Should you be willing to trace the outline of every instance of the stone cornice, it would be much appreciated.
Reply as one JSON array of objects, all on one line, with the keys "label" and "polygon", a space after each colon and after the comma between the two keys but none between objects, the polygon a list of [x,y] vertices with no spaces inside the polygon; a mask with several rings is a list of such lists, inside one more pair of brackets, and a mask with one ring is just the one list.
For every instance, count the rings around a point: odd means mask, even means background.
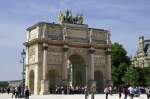
[{"label": "stone cornice", "polygon": [[90,30],[91,29],[99,31],[108,32],[108,30],[101,29],[95,28],[91,28],[87,26],[89,25],[83,24],[84,25],[72,24],[67,24],[69,23],[61,24],[53,23],[43,22],[39,22],[27,28],[26,30],[29,31],[37,27],[38,26],[40,26],[46,24],[49,26],[56,26],[63,27],[68,26],[66,27],[76,28],[89,29]]},{"label": "stone cornice", "polygon": [[40,64],[39,62],[35,62],[33,63],[25,64],[25,66],[35,65]]},{"label": "stone cornice", "polygon": [[47,43],[49,45],[61,46],[68,45],[69,47],[73,47],[86,48],[91,48],[92,47],[96,49],[102,49],[111,48],[111,44],[99,44],[91,43],[93,44],[86,43],[76,42],[72,42],[69,40],[64,40],[66,41],[62,40],[51,40],[43,38],[38,38],[34,39],[24,43],[24,44],[26,47],[36,44],[40,44]]}]

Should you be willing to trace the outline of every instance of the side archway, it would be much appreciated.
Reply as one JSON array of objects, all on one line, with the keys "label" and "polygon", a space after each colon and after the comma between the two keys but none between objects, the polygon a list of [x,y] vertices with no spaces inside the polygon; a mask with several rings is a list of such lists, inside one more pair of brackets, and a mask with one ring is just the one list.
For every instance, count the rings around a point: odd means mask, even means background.
[{"label": "side archway", "polygon": [[29,88],[31,93],[34,94],[34,77],[35,79],[34,75],[34,71],[32,70],[31,70],[29,76]]},{"label": "side archway", "polygon": [[104,85],[103,80],[104,82],[104,78],[103,75],[101,71],[96,71],[94,72],[94,76],[96,83],[96,91],[99,93],[103,93]]},{"label": "side archway", "polygon": [[48,76],[49,86],[49,92],[53,94],[55,93],[56,86],[57,76],[58,75],[55,69],[52,69],[48,71],[48,75],[47,78]]}]

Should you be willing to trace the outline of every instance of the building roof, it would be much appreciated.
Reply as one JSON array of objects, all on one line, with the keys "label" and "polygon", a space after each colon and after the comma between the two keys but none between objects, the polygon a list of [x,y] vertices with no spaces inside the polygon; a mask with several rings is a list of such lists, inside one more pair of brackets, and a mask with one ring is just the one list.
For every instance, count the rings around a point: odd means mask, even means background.
[{"label": "building roof", "polygon": [[144,40],[144,51],[146,55],[150,55],[150,39],[148,40]]}]

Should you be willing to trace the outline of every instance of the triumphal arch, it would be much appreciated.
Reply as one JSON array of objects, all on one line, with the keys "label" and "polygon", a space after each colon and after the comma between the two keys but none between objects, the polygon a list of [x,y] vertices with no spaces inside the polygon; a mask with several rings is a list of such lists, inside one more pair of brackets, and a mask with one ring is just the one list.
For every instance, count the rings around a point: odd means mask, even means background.
[{"label": "triumphal arch", "polygon": [[69,11],[65,13],[60,12],[59,18],[60,22],[59,24],[54,23],[40,22],[28,28],[27,29],[27,39],[24,44],[26,48],[26,56],[25,81],[25,85],[29,86],[30,91],[35,94],[41,94],[54,93],[49,91],[50,89],[55,91],[56,86],[95,86],[97,92],[103,92],[103,89],[107,82],[111,80],[111,57],[110,53],[111,47],[110,35],[109,31],[103,29],[89,28],[87,24],[84,24],[83,15],[72,16]]}]

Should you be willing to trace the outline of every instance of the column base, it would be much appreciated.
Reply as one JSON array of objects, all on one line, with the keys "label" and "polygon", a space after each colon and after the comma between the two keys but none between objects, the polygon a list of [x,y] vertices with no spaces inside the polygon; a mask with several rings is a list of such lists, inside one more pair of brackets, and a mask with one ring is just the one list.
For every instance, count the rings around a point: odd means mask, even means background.
[{"label": "column base", "polygon": [[88,88],[90,93],[96,92],[96,81],[94,80],[89,80],[88,83]]},{"label": "column base", "polygon": [[49,82],[45,80],[42,80],[41,83],[41,90],[40,94],[42,95],[46,95],[49,94],[49,84],[48,86]]},{"label": "column base", "polygon": [[65,87],[69,86],[69,81],[67,80],[62,80],[62,85]]}]

